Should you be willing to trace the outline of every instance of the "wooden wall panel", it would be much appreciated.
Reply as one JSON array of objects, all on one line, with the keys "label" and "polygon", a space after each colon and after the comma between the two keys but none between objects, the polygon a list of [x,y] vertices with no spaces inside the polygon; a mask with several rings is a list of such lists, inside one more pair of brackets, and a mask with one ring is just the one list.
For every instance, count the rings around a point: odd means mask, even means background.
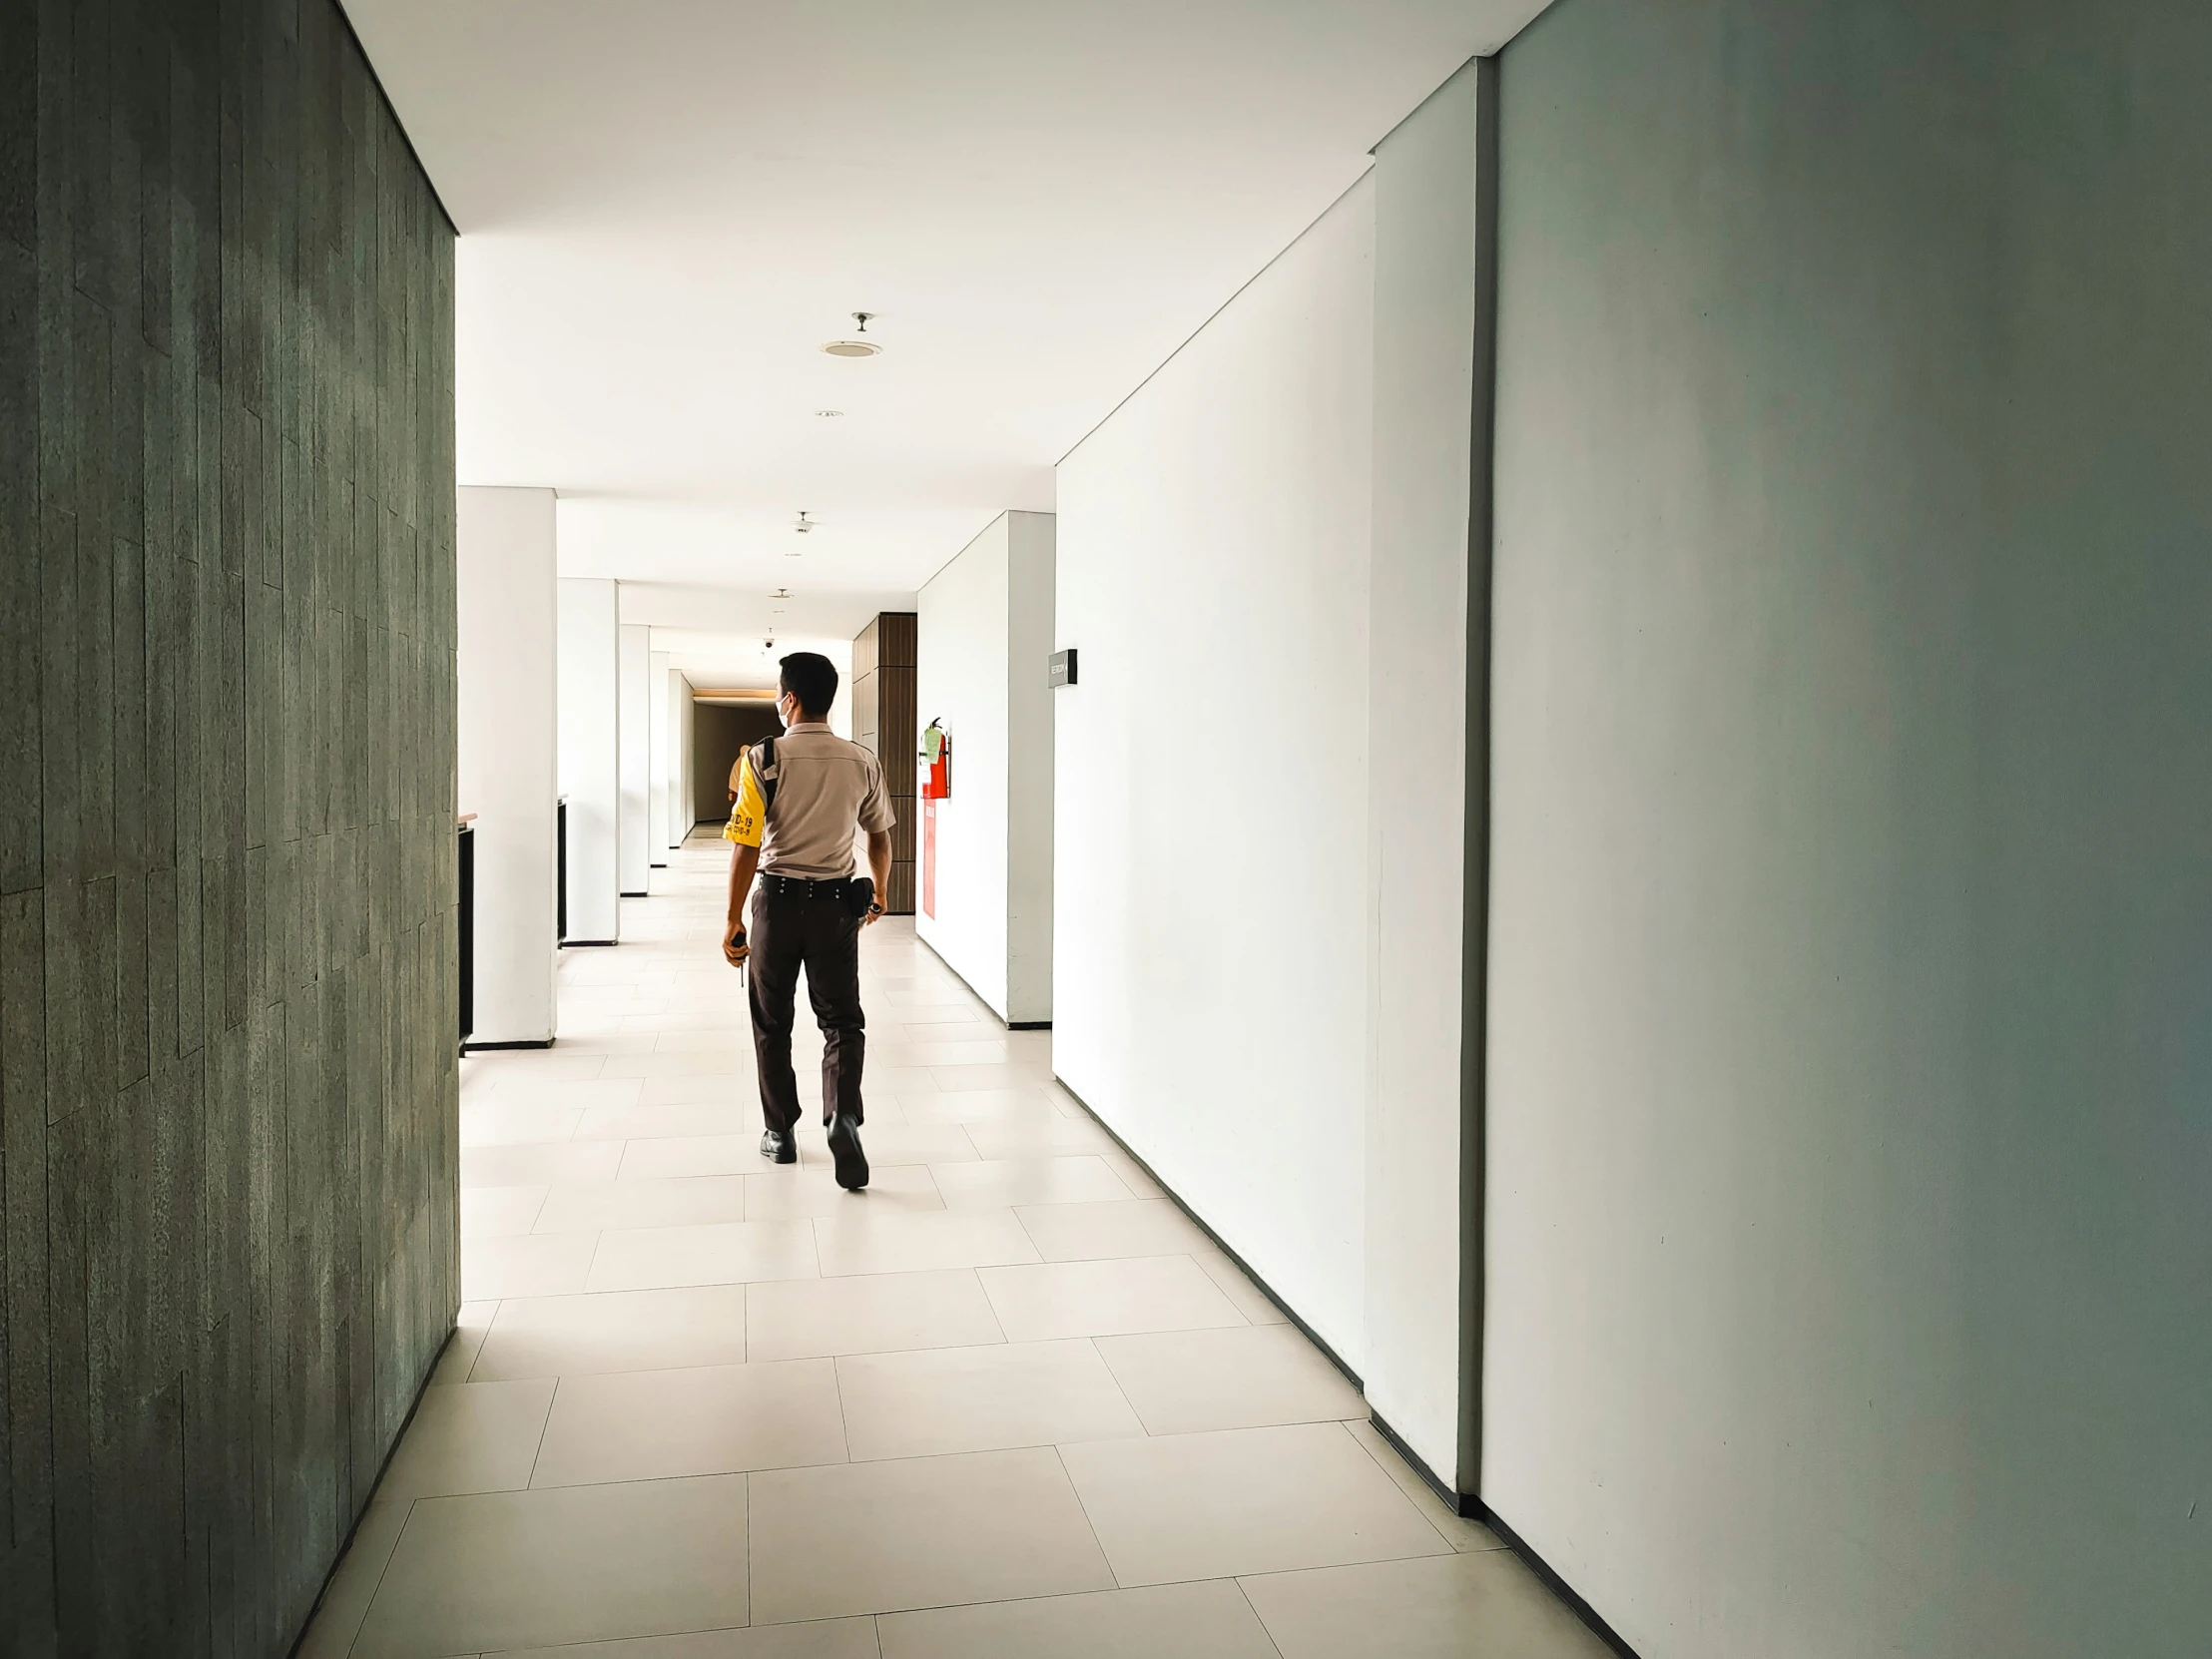
[{"label": "wooden wall panel", "polygon": [[918,614],[885,612],[872,619],[853,640],[850,714],[854,740],[877,756],[896,813],[891,877],[884,901],[888,913],[911,914],[915,903],[915,828],[917,821],[917,727],[915,662],[918,642]]},{"label": "wooden wall panel", "polygon": [[280,1656],[289,1650],[457,1309],[451,230],[332,0],[0,0],[0,1637],[5,1654]]}]

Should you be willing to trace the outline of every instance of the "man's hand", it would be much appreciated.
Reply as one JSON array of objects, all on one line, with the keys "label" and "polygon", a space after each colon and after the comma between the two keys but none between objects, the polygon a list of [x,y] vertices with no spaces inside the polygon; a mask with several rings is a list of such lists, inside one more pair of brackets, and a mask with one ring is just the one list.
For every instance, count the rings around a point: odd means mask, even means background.
[{"label": "man's hand", "polygon": [[749,958],[750,950],[744,931],[740,929],[725,937],[723,951],[727,961],[734,967],[742,965]]}]

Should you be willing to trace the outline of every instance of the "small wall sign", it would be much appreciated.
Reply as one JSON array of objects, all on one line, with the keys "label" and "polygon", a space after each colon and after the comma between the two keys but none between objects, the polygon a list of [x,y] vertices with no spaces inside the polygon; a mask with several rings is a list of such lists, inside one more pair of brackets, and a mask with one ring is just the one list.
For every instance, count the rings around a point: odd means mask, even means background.
[{"label": "small wall sign", "polygon": [[1049,659],[1048,674],[1048,683],[1053,689],[1077,684],[1077,652],[1074,648],[1052,653]]}]

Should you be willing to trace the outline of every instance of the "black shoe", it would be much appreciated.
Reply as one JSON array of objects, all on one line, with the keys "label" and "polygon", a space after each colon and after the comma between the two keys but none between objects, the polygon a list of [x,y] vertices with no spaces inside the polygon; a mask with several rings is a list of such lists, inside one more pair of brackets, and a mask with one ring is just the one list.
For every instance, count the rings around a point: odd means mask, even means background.
[{"label": "black shoe", "polygon": [[833,1157],[837,1184],[844,1189],[856,1191],[866,1187],[869,1177],[869,1167],[858,1137],[858,1123],[850,1116],[839,1114],[829,1127],[828,1142]]},{"label": "black shoe", "polygon": [[791,1135],[771,1129],[764,1132],[760,1145],[760,1152],[763,1157],[779,1164],[793,1164],[799,1160],[795,1140]]}]

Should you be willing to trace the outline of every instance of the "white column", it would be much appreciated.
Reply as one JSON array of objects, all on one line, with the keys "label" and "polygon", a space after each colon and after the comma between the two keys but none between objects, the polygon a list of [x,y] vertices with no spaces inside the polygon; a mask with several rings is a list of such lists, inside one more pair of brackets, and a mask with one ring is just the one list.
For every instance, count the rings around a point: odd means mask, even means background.
[{"label": "white column", "polygon": [[666,708],[664,720],[667,777],[666,810],[663,820],[665,843],[671,850],[681,845],[691,829],[692,815],[690,768],[689,683],[681,673],[669,667],[661,682]]},{"label": "white column", "polygon": [[1052,1019],[1053,879],[1055,713],[1047,672],[1055,627],[1055,517],[1050,514],[1015,510],[1007,515],[1007,916],[1006,1019],[1013,1025],[1045,1025]]},{"label": "white column", "polygon": [[567,801],[568,851],[567,862],[568,939],[579,942],[612,944],[619,936],[617,830],[619,817],[617,584],[610,579],[566,578],[559,580],[559,786]]},{"label": "white column", "polygon": [[667,652],[649,652],[647,682],[649,741],[649,809],[647,823],[649,863],[654,867],[665,867],[668,845],[667,829],[670,813],[672,761],[669,686],[671,674]]},{"label": "white column", "polygon": [[642,896],[648,893],[652,838],[650,832],[651,728],[648,690],[650,629],[644,625],[620,625],[618,678],[620,805],[618,841],[620,885],[623,896]]},{"label": "white column", "polygon": [[457,772],[459,811],[474,815],[474,1041],[501,1044],[550,1043],[555,1031],[557,739],[556,734],[556,546],[554,493],[550,488],[459,488],[457,554]]},{"label": "white column", "polygon": [[1366,1152],[1366,1349],[1361,1373],[1372,1407],[1447,1482],[1461,1473],[1462,1305],[1461,1147],[1470,430],[1475,317],[1477,67],[1470,63],[1390,134],[1377,151],[1374,449],[1369,664],[1368,877],[1369,1047]]}]

